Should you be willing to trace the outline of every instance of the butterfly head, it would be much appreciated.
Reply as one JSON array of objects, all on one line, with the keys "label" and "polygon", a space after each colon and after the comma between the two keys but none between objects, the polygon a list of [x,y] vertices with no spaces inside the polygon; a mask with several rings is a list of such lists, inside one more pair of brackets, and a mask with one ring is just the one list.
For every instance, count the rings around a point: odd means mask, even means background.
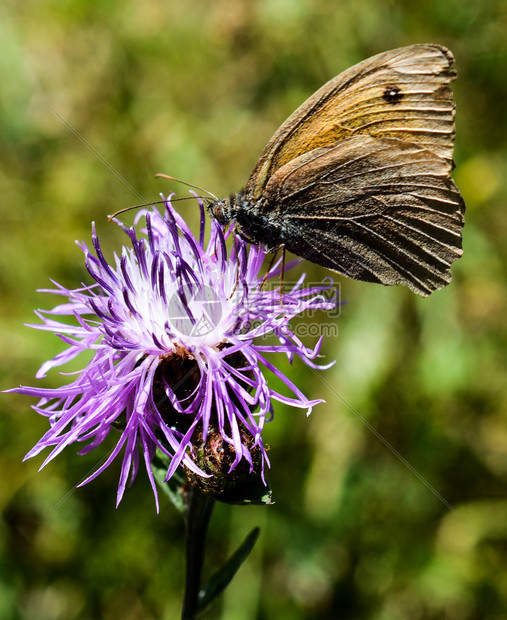
[{"label": "butterfly head", "polygon": [[211,216],[222,226],[232,221],[235,221],[235,232],[248,243],[258,244],[263,243],[268,250],[279,246],[283,241],[283,228],[278,220],[264,208],[265,206],[263,200],[252,200],[244,190],[236,194],[231,195],[228,199],[218,200],[208,203],[208,209]]},{"label": "butterfly head", "polygon": [[232,197],[227,199],[216,200],[208,203],[207,207],[210,214],[219,224],[223,226],[225,225],[235,218],[236,213],[235,204]]}]

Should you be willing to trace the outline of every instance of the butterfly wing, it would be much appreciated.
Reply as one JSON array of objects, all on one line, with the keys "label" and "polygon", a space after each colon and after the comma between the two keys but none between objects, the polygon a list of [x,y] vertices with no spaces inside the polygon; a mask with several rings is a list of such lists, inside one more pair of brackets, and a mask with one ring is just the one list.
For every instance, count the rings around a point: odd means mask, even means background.
[{"label": "butterfly wing", "polygon": [[270,178],[263,192],[264,208],[270,215],[270,220],[279,223],[286,248],[304,258],[358,280],[377,282],[387,285],[404,284],[420,295],[426,296],[449,283],[451,279],[450,264],[462,255],[461,242],[464,204],[458,189],[450,177],[452,163],[424,147],[394,138],[376,138],[360,135],[346,139],[335,145],[316,149],[293,160],[278,169]]},{"label": "butterfly wing", "polygon": [[452,67],[453,57],[450,51],[440,45],[423,45],[410,46],[388,51],[363,61],[340,74],[322,87],[290,116],[270,140],[250,177],[245,192],[252,199],[260,198],[269,179],[279,168],[305,153],[359,135],[366,135],[381,138],[396,138],[423,146],[448,162],[452,159],[454,132],[454,105],[450,82],[456,77]]}]

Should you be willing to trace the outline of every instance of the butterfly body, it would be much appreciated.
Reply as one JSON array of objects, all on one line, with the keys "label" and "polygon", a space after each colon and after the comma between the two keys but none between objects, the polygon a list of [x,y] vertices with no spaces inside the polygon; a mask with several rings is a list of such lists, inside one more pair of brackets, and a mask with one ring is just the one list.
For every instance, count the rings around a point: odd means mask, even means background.
[{"label": "butterfly body", "polygon": [[221,224],[235,219],[241,235],[255,243],[263,242],[270,250],[282,246],[295,254],[355,279],[386,284],[404,284],[423,297],[446,285],[451,279],[450,264],[460,256],[464,206],[460,193],[451,178],[454,131],[454,104],[450,84],[454,77],[452,53],[440,46],[416,45],[380,54],[352,67],[323,86],[287,119],[266,146],[243,191],[209,205],[210,212]]},{"label": "butterfly body", "polygon": [[258,244],[261,238],[268,251],[274,250],[284,245],[288,248],[284,234],[284,225],[283,218],[278,217],[277,210],[268,208],[264,199],[254,200],[248,198],[244,190],[227,199],[218,201],[211,204],[211,211],[213,216],[222,226],[232,221],[236,221],[238,233],[247,241]]}]

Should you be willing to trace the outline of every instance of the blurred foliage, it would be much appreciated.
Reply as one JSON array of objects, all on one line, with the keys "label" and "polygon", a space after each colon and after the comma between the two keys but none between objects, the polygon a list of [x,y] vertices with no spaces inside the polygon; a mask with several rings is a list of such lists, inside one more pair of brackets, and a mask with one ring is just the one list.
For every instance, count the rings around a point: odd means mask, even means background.
[{"label": "blurred foliage", "polygon": [[[210,617],[224,620],[342,618],[358,620],[491,620],[504,618],[507,607],[507,427],[506,423],[507,197],[506,120],[507,10],[506,1],[438,0],[265,0],[67,1],[4,0],[0,6],[0,131],[2,388],[31,383],[41,362],[62,350],[60,340],[21,325],[34,320],[32,309],[56,303],[47,295],[34,292],[53,279],[73,288],[87,277],[75,239],[90,239],[90,222],[95,219],[105,247],[111,252],[123,242],[122,234],[104,216],[125,206],[155,199],[159,192],[187,190],[153,178],[158,171],[176,175],[224,196],[241,188],[268,138],[289,113],[327,79],[370,54],[419,41],[446,44],[456,55],[459,78],[455,85],[458,110],[455,177],[468,204],[463,257],[453,268],[453,284],[423,300],[404,290],[340,280],[345,304],[338,320],[339,336],[326,338],[324,354],[337,366],[316,376],[297,363],[290,373],[308,396],[326,398],[309,417],[279,405],[268,429],[274,507],[218,507],[211,524],[208,573],[234,549],[255,524],[263,527],[257,546]],[[40,458],[21,464],[23,457],[45,430],[47,421],[30,411],[28,398],[5,394],[1,399],[0,504],[0,617],[8,620],[177,619],[182,587],[182,522],[164,497],[159,517],[146,478],[141,474],[117,510],[114,506],[119,463],[84,488],[73,489],[96,465],[102,453],[78,457],[70,448],[39,474]],[[195,225],[198,211],[193,203],[182,203],[181,211]],[[365,420],[410,464],[410,468],[364,424]],[[319,281],[328,273],[305,264],[310,280]],[[414,471],[454,506],[453,512],[423,483]],[[47,386],[66,380],[55,373],[43,381]]]}]

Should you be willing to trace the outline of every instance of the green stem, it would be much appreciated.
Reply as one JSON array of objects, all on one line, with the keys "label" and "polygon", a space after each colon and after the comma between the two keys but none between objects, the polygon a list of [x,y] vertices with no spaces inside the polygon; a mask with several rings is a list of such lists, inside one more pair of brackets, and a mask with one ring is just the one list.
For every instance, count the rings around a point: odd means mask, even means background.
[{"label": "green stem", "polygon": [[199,491],[196,487],[190,487],[187,498],[186,529],[185,554],[186,561],[185,570],[185,589],[182,613],[182,620],[196,620],[199,603],[199,595],[207,529],[211,516],[215,500]]}]

